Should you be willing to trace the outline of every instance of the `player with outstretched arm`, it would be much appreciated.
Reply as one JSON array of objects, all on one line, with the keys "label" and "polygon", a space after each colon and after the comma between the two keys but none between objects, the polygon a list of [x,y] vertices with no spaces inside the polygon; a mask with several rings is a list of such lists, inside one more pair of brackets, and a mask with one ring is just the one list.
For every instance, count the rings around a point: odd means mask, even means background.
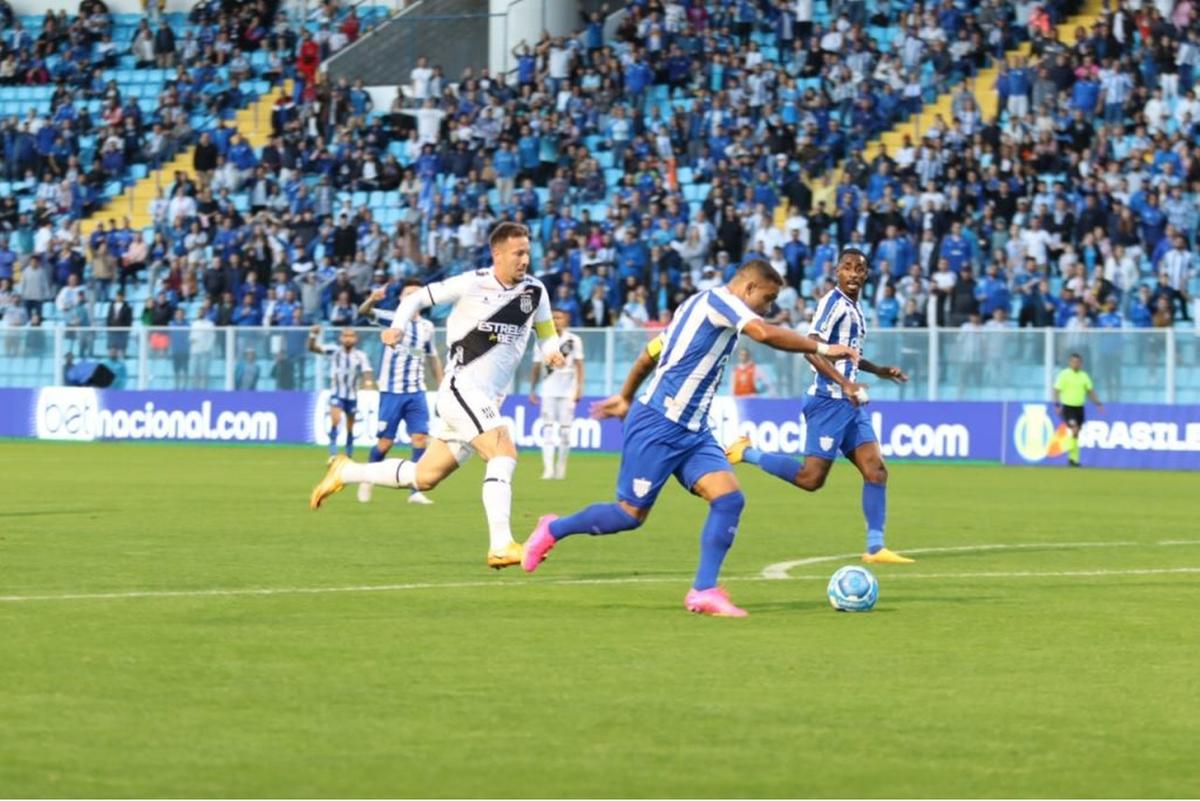
[{"label": "player with outstretched arm", "polygon": [[[526,543],[523,569],[532,573],[561,539],[573,534],[609,534],[638,528],[645,521],[661,489],[671,476],[709,504],[709,514],[701,533],[700,561],[692,587],[684,599],[687,610],[708,615],[742,617],[747,613],[733,604],[725,590],[718,585],[719,570],[735,536],[745,501],[728,460],[707,425],[709,408],[740,333],[779,350],[817,354],[822,357],[856,359],[856,353],[849,346],[824,344],[784,328],[765,323],[762,317],[777,297],[783,281],[767,261],[755,259],[742,266],[727,286],[701,291],[681,305],[667,330],[638,357],[619,394],[597,404],[596,416],[625,417],[624,438],[615,503],[595,503],[566,518],[544,515]],[[635,402],[634,395],[652,371],[652,381]]]},{"label": "player with outstretched arm", "polygon": [[[905,564],[914,562],[885,547],[887,472],[876,436],[864,407],[867,401],[866,388],[856,381],[859,370],[899,383],[907,382],[908,376],[897,367],[876,365],[865,359],[845,359],[835,362],[809,357],[815,376],[804,404],[806,439],[803,463],[781,454],[760,452],[745,436],[732,444],[725,453],[733,465],[744,461],[800,488],[814,493],[823,486],[839,450],[855,465],[863,476],[862,508],[866,523],[866,549],[861,558],[866,563]],[[847,248],[840,256],[836,270],[837,286],[825,295],[818,304],[809,336],[820,342],[844,345],[860,355],[867,328],[858,297],[868,277],[866,254],[856,248]]]},{"label": "player with outstretched arm", "polygon": [[511,535],[512,478],[517,464],[515,444],[500,414],[501,403],[527,345],[531,329],[535,329],[549,368],[563,367],[545,286],[528,273],[531,254],[528,228],[517,223],[500,223],[489,236],[493,267],[459,275],[427,286],[402,300],[389,327],[381,335],[385,345],[395,345],[403,339],[405,329],[421,310],[442,302],[455,304],[447,322],[449,349],[448,366],[435,402],[439,425],[420,460],[391,459],[361,465],[339,457],[310,495],[310,507],[315,509],[347,483],[367,483],[397,488],[432,489],[476,452],[487,462],[481,496],[490,532],[487,566],[498,569],[520,563],[523,549]]},{"label": "player with outstretched arm", "polygon": [[[383,346],[378,377],[379,392],[378,439],[370,453],[369,462],[380,462],[386,457],[394,442],[400,423],[404,422],[411,441],[411,461],[418,462],[428,446],[429,415],[426,397],[426,362],[432,370],[435,382],[440,384],[443,374],[442,366],[433,345],[434,325],[428,320],[420,316],[409,322],[399,343]],[[395,311],[374,308],[387,294],[386,288],[381,287],[372,292],[359,307],[359,315],[390,326]],[[422,290],[422,283],[411,279],[406,281],[401,291],[402,299]],[[418,490],[412,489],[408,503],[428,505],[434,502]],[[359,483],[357,498],[361,502],[370,502],[372,483]]]},{"label": "player with outstretched arm", "polygon": [[321,326],[312,326],[306,346],[310,352],[329,358],[331,395],[330,402],[329,456],[331,460],[336,457],[338,448],[337,435],[343,416],[346,426],[345,452],[347,457],[353,456],[355,415],[357,408],[357,392],[361,381],[366,381],[373,375],[369,360],[364,351],[357,347],[358,339],[357,333],[351,329],[343,329],[339,339],[339,345],[323,344],[319,342]]}]

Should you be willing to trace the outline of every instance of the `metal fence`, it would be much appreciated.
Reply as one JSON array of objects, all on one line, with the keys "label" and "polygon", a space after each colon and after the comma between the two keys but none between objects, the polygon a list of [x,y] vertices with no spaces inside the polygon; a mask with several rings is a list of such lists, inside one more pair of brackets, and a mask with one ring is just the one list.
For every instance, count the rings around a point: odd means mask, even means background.
[{"label": "metal fence", "polygon": [[[1058,329],[1021,329],[979,332],[935,328],[872,331],[865,355],[875,363],[899,365],[911,378],[907,385],[896,385],[864,375],[875,399],[1043,400],[1050,398],[1054,376],[1072,351],[1082,354],[1102,400],[1159,403],[1200,403],[1200,334],[1170,329],[1075,332]],[[308,328],[28,328],[0,329],[0,387],[37,387],[65,383],[65,369],[82,361],[104,362],[117,376],[115,387],[131,389],[272,389],[313,390],[325,386],[325,359],[306,351]],[[575,329],[583,341],[586,357],[586,395],[609,394],[619,389],[626,373],[653,332],[621,329]],[[802,395],[812,381],[812,370],[802,357],[775,351],[743,338],[742,343],[762,371],[761,394],[772,398]],[[377,365],[382,346],[376,329],[359,329],[360,345]],[[533,355],[530,348],[514,382],[513,393],[529,392]],[[437,351],[445,353],[445,332],[437,331]],[[732,365],[728,366],[725,391],[730,391]],[[335,342],[335,333],[327,330],[322,341]]]}]

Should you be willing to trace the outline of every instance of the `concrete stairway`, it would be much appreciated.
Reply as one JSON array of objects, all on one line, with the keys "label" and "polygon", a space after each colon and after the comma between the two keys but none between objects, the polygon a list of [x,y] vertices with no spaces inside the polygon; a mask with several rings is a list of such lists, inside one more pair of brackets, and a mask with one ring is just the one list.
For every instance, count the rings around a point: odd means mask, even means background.
[{"label": "concrete stairway", "polygon": [[[925,105],[920,112],[869,141],[864,149],[864,160],[869,162],[883,145],[890,154],[901,146],[906,135],[918,144],[923,133],[933,126],[939,116],[949,124],[953,119],[952,109],[953,97],[962,89],[959,84],[940,95],[931,103]],[[998,97],[995,86],[1001,62],[995,62],[993,66],[983,69],[968,84],[984,121],[993,119],[997,113]],[[1102,13],[1103,0],[1085,0],[1079,12],[1058,25],[1058,39],[1069,47],[1075,44],[1077,26],[1088,30]],[[840,166],[830,172],[820,186],[813,187],[814,203],[823,199],[831,211],[834,206],[834,194],[843,174]],[[1026,43],[1005,53],[1005,59],[1016,56],[1025,57],[1030,56],[1030,45]]]},{"label": "concrete stairway", "polygon": [[[177,171],[194,176],[193,163],[195,145],[184,149],[158,171],[149,173],[88,218],[81,221],[81,231],[84,238],[89,237],[98,222],[129,217],[133,230],[141,230],[154,224],[148,208],[160,189],[165,193],[173,182]],[[275,88],[238,112],[231,126],[244,136],[256,150],[268,144],[271,131],[271,120],[274,104],[281,95],[291,92],[291,81]]]}]

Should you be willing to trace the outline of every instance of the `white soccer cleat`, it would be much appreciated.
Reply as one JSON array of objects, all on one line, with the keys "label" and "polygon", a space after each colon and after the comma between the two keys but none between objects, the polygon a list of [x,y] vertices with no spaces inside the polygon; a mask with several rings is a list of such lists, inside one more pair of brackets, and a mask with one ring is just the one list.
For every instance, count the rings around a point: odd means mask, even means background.
[{"label": "white soccer cleat", "polygon": [[555,478],[554,474],[550,471],[544,471],[541,476],[541,480],[551,480]]},{"label": "white soccer cleat", "polygon": [[358,485],[357,494],[357,500],[361,503],[366,503],[370,502],[372,495],[372,489],[373,485],[364,482]]},{"label": "white soccer cleat", "polygon": [[419,491],[410,494],[407,500],[407,503],[421,505],[431,505],[435,502]]},{"label": "white soccer cleat", "polygon": [[555,471],[554,478],[558,480],[566,480],[566,473],[565,469],[560,469]]}]

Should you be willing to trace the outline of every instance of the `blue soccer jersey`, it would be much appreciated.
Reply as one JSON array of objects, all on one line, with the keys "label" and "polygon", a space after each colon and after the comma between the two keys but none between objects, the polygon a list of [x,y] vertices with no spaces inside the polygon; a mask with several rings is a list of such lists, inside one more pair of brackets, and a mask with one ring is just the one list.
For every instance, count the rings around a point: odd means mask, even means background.
[{"label": "blue soccer jersey", "polygon": [[[839,289],[835,288],[825,295],[818,304],[810,332],[829,344],[847,345],[861,353],[866,333],[865,317],[859,304],[852,300]],[[815,374],[814,382],[808,391],[809,395],[840,399],[844,397],[841,387],[835,382],[822,375],[812,368]],[[840,359],[835,364],[835,369],[851,382],[857,382],[858,368],[851,359]]]},{"label": "blue soccer jersey", "polygon": [[658,365],[648,386],[639,399],[642,404],[693,432],[705,427],[712,399],[720,385],[724,369],[736,344],[739,334],[748,323],[762,318],[726,288],[722,287],[697,293],[680,306],[663,336],[663,348]]},{"label": "blue soccer jersey", "polygon": [[[425,371],[425,360],[433,354],[434,325],[429,321],[419,317],[410,322],[400,342],[394,346],[385,346],[382,353],[378,381],[380,391],[398,394],[426,392]],[[388,326],[395,312],[375,310],[373,314],[376,321]]]}]

